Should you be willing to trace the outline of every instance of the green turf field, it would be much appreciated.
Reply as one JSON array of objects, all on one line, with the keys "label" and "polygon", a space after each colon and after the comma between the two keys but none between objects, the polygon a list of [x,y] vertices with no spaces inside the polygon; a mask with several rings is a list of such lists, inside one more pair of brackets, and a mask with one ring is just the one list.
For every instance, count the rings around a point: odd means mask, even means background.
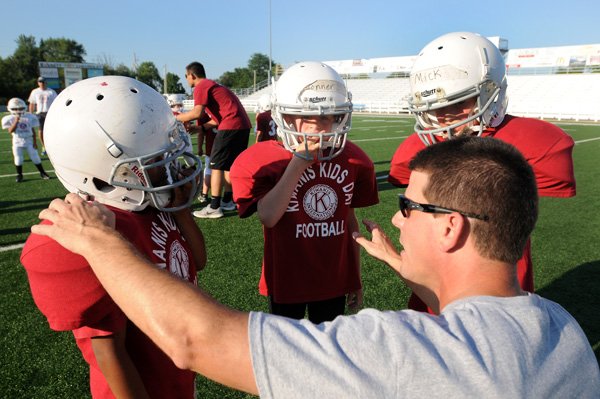
[{"label": "green turf field", "polygon": [[[70,333],[59,333],[50,331],[44,318],[33,305],[24,271],[19,263],[20,246],[27,237],[30,226],[37,222],[37,214],[52,198],[64,196],[65,192],[58,180],[43,181],[29,160],[24,166],[25,182],[15,184],[9,134],[0,130],[0,285],[0,398],[89,398],[87,370]],[[600,200],[600,185],[597,181],[600,149],[600,126],[577,124],[560,124],[578,142],[573,153],[577,180],[577,197],[569,199],[542,198],[539,222],[532,239],[536,287],[540,294],[561,304],[575,316],[588,336],[596,354],[600,359]],[[267,310],[267,302],[257,292],[262,250],[262,231],[256,216],[242,220],[233,212],[227,212],[225,219],[197,220],[207,240],[208,262],[206,269],[199,274],[200,285],[220,301],[240,310]],[[400,117],[355,115],[350,138],[365,150],[374,161],[379,182],[380,204],[370,208],[357,210],[357,218],[370,218],[380,223],[393,239],[397,240],[398,234],[389,221],[397,207],[396,195],[400,192],[385,181],[391,157],[397,146],[412,131],[413,119]],[[363,255],[363,274],[365,306],[383,309],[403,309],[408,298],[408,290],[393,273],[380,263]],[[244,398],[249,396],[197,377],[198,398]],[[44,158],[45,169],[52,171],[50,163]]]}]

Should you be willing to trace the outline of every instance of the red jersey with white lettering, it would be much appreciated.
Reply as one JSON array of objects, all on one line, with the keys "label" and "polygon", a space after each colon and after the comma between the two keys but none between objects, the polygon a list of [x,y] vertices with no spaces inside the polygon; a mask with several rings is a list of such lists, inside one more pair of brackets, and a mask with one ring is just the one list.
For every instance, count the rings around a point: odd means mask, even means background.
[{"label": "red jersey with white lettering", "polygon": [[202,79],[193,89],[194,106],[203,105],[210,118],[218,123],[218,130],[239,130],[251,128],[251,123],[246,112],[237,96],[227,88],[209,79]]},{"label": "red jersey with white lettering", "polygon": [[277,140],[277,130],[276,125],[272,118],[270,110],[256,115],[256,129],[257,133],[261,131],[261,135],[258,141]]},{"label": "red jersey with white lettering", "polygon": [[[533,169],[538,187],[539,196],[558,197],[571,197],[576,195],[576,185],[572,157],[574,143],[573,139],[557,126],[541,120],[506,115],[503,121],[498,127],[485,130],[482,135],[497,138],[514,146],[521,152]],[[409,163],[418,151],[426,147],[415,132],[399,145],[392,159],[388,181],[392,184],[403,188],[408,184],[411,171],[408,167]],[[522,288],[530,292],[534,292],[533,273],[530,245],[529,240],[523,255],[517,264],[517,269],[519,281]],[[411,307],[411,309],[422,310],[422,308]],[[411,297],[411,304],[415,301]]]},{"label": "red jersey with white lettering", "polygon": [[[31,234],[22,251],[21,262],[26,269],[33,298],[37,306],[46,317],[51,329],[59,331],[72,330],[77,344],[90,367],[90,387],[93,398],[115,398],[98,366],[91,342],[92,337],[109,336],[126,328],[126,348],[145,386],[147,393],[153,398],[193,398],[195,373],[178,368],[162,351],[125,316],[103,288],[84,258],[69,251],[48,237]],[[180,232],[171,214],[157,211],[149,207],[141,212],[129,212],[110,207],[116,215],[116,228],[125,237],[143,254],[159,267],[167,270],[183,279],[196,284],[196,269],[190,249]]]},{"label": "red jersey with white lettering", "polygon": [[[264,228],[264,246],[263,267],[259,288],[261,295],[271,295],[276,303],[297,303],[324,300],[344,295],[361,288],[359,264],[352,237],[347,225],[350,208],[366,207],[378,203],[378,195],[373,163],[361,149],[351,142],[347,142],[344,151],[330,161],[315,163],[305,171],[296,186],[285,213],[273,228]],[[248,217],[257,210],[257,202],[273,188],[283,174],[293,156],[280,142],[270,140],[255,144],[240,154],[233,164],[230,173],[234,196],[240,217]]]}]

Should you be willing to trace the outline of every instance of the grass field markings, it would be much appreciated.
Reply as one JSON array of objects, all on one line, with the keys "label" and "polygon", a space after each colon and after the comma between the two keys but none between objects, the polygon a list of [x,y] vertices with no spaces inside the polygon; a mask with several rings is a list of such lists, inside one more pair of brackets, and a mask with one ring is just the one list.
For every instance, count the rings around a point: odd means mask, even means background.
[{"label": "grass field markings", "polygon": [[355,143],[358,142],[380,141],[389,140],[394,140],[407,138],[409,136],[396,136],[392,137],[379,138],[361,139],[352,139],[351,141]]},{"label": "grass field markings", "polygon": [[[0,175],[0,178],[5,178],[14,177],[17,175],[13,173],[14,174]],[[41,173],[38,171],[34,171],[36,172],[24,172],[23,175],[35,175]],[[47,174],[49,172],[55,173],[54,172],[53,168],[52,170],[46,170]]]},{"label": "grass field markings", "polygon": [[4,252],[17,249],[20,249],[24,247],[25,243],[21,243],[19,244],[15,244],[3,247],[0,247],[0,252]]},{"label": "grass field markings", "polygon": [[596,137],[594,138],[581,140],[575,141],[575,144],[585,143],[586,142],[600,140],[600,137]]}]

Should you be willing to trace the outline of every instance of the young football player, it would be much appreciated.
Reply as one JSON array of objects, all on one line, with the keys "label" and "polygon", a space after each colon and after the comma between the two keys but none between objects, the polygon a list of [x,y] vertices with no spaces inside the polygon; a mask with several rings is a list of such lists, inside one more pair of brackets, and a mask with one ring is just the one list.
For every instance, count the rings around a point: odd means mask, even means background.
[{"label": "young football player", "polygon": [[[196,270],[204,268],[206,257],[203,236],[192,217],[189,206],[194,198],[201,167],[199,162],[183,171],[177,159],[181,157],[200,159],[187,151],[187,135],[175,118],[161,95],[147,85],[128,77],[102,76],[83,80],[68,87],[59,96],[47,115],[45,137],[48,154],[58,177],[68,191],[106,205],[116,214],[116,229],[133,244],[140,255],[168,273],[191,284],[196,284]],[[72,331],[83,357],[89,365],[91,395],[95,398],[148,397],[153,398],[194,398],[194,372],[182,370],[127,318],[99,283],[85,259],[71,252],[47,237],[31,234],[20,256],[27,273],[33,299],[54,331]]]},{"label": "young football player", "polygon": [[263,94],[259,100],[259,105],[255,120],[256,142],[259,142],[269,140],[277,140],[277,130],[276,125],[271,116],[271,100],[269,94]]},{"label": "young football player", "polygon": [[[506,114],[507,102],[506,92],[507,86],[505,62],[498,48],[486,38],[474,33],[460,32],[443,35],[425,46],[415,61],[410,74],[411,94],[409,100],[409,109],[416,116],[415,132],[399,145],[392,159],[388,181],[396,186],[405,187],[411,174],[409,163],[416,153],[427,146],[459,136],[472,135],[487,136],[502,140],[517,147],[533,167],[540,196],[571,197],[577,194],[572,159],[573,139],[558,127],[542,120],[517,117]],[[533,271],[530,240],[519,260],[517,271],[521,287],[530,292],[534,292]],[[414,295],[410,298],[409,307],[416,310],[426,310],[425,304]],[[498,198],[498,206],[502,205],[504,199]],[[454,171],[449,167],[448,174]]]},{"label": "young football player", "polygon": [[351,232],[359,229],[353,208],[370,206],[379,202],[373,163],[360,148],[346,139],[351,123],[352,103],[344,82],[334,69],[320,62],[301,62],[289,68],[275,84],[272,111],[282,143],[272,140],[257,143],[242,153],[233,164],[230,175],[240,218],[248,217],[256,212],[264,228],[264,242],[263,269],[259,286],[261,294],[268,296],[271,313],[298,319],[303,318],[308,309],[308,318],[315,323],[333,319],[345,312],[346,302],[354,311],[362,304],[362,295],[358,247],[351,238]]},{"label": "young football player", "polygon": [[3,117],[1,123],[3,129],[7,129],[12,138],[12,151],[17,174],[16,179],[17,184],[23,181],[22,167],[24,160],[24,151],[27,151],[29,157],[38,170],[42,179],[48,180],[50,177],[44,170],[40,157],[37,150],[37,146],[35,129],[38,125],[38,118],[30,113],[26,112],[27,107],[24,101],[19,98],[13,98],[8,101],[7,108],[10,114]]}]

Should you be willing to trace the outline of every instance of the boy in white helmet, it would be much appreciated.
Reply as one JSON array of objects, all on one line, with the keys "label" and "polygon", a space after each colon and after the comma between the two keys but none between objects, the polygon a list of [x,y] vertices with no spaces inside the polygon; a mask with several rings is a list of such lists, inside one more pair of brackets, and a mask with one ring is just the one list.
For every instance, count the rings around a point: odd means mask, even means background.
[{"label": "boy in white helmet", "polygon": [[23,181],[22,167],[24,160],[24,152],[27,151],[29,157],[38,170],[42,179],[47,180],[51,178],[44,170],[37,148],[35,128],[39,126],[38,118],[30,113],[26,112],[27,107],[24,101],[19,98],[11,98],[6,106],[10,113],[2,118],[2,128],[7,129],[12,138],[12,150],[17,174],[16,179],[17,184]]},{"label": "boy in white helmet", "polygon": [[315,323],[333,319],[344,312],[347,303],[352,310],[358,309],[362,302],[359,251],[350,234],[358,228],[354,208],[370,206],[379,202],[373,163],[358,146],[346,140],[351,124],[352,102],[344,82],[336,71],[325,64],[317,62],[301,62],[289,68],[275,84],[272,106],[273,117],[282,141],[271,140],[257,143],[246,150],[234,162],[230,174],[240,217],[247,217],[256,212],[264,228],[264,244],[263,267],[259,288],[261,294],[269,297],[270,310],[274,314],[300,319],[308,312],[308,318]]},{"label": "boy in white helmet", "polygon": [[[148,86],[131,78],[118,76],[103,76],[83,80],[68,87],[59,96],[47,115],[45,139],[48,155],[61,182],[72,193],[107,205],[116,214],[116,228],[122,236],[127,237],[139,253],[160,269],[191,285],[197,282],[196,272],[205,266],[206,256],[203,236],[192,216],[189,206],[194,199],[202,164],[198,162],[186,170],[180,167],[179,157],[200,160],[186,150],[187,136],[160,94]],[[26,269],[33,298],[37,306],[47,319],[50,328],[57,331],[72,331],[83,357],[89,365],[91,395],[95,398],[145,397],[150,398],[194,398],[195,373],[180,369],[142,332],[128,319],[100,284],[85,259],[66,249],[55,241],[32,233],[22,250],[21,261]]]},{"label": "boy in white helmet", "polygon": [[[430,145],[460,136],[474,135],[497,138],[513,145],[522,152],[533,168],[541,197],[573,197],[576,192],[576,187],[572,157],[573,139],[558,127],[547,122],[534,119],[506,115],[507,102],[506,91],[507,86],[505,62],[498,48],[486,38],[474,33],[459,32],[446,34],[435,39],[424,47],[415,61],[410,74],[411,93],[409,100],[409,108],[416,118],[415,132],[399,145],[392,159],[388,181],[395,186],[404,187],[408,184],[410,172],[408,165],[417,152]],[[517,266],[518,277],[522,288],[527,291],[534,292],[531,244],[529,240]],[[423,311],[428,309],[415,294],[409,300],[409,308]]]}]

